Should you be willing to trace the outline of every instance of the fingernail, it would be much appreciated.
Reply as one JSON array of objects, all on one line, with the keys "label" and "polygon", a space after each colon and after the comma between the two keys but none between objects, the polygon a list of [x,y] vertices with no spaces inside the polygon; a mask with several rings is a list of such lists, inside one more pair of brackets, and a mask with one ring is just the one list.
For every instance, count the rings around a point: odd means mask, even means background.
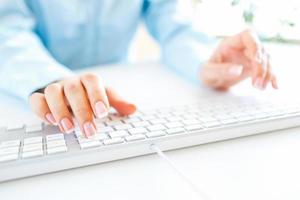
[{"label": "fingernail", "polygon": [[84,131],[86,136],[89,137],[93,136],[96,132],[96,130],[94,126],[91,122],[86,122],[83,126]]},{"label": "fingernail", "polygon": [[241,75],[242,74],[243,66],[233,66],[228,69],[228,74],[233,77],[237,77]]},{"label": "fingernail", "polygon": [[256,80],[254,84],[254,86],[258,89],[262,90],[263,88],[263,80],[259,78],[257,79]]},{"label": "fingernail", "polygon": [[107,109],[103,102],[102,101],[98,101],[95,105],[95,111],[98,118],[103,118],[107,116],[108,114]]},{"label": "fingernail", "polygon": [[61,125],[66,133],[70,133],[73,132],[74,128],[74,127],[71,121],[66,117],[67,118],[63,118],[61,121]]},{"label": "fingernail", "polygon": [[56,120],[55,120],[53,115],[51,113],[47,113],[45,116],[46,120],[50,123],[54,125],[57,125]]}]

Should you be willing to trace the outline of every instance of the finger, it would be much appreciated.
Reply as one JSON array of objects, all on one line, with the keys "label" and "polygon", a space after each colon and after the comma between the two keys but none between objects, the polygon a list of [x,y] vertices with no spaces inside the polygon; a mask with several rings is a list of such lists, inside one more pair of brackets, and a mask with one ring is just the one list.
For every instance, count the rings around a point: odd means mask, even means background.
[{"label": "finger", "polygon": [[278,84],[277,79],[275,75],[272,75],[271,81],[272,85],[272,86],[274,89],[278,89]]},{"label": "finger", "polygon": [[82,84],[79,78],[72,78],[65,81],[63,86],[65,95],[67,100],[68,101],[72,111],[79,124],[80,128],[82,131],[86,136],[86,137],[90,137],[96,133],[96,126],[95,126],[93,114],[91,106],[86,93]]},{"label": "finger", "polygon": [[210,63],[204,67],[202,73],[202,79],[205,84],[211,87],[218,89],[224,89],[228,88],[234,84],[238,82],[244,78],[243,73],[243,66],[230,63]]},{"label": "finger", "polygon": [[94,113],[98,118],[102,118],[108,115],[109,103],[104,86],[104,85],[99,77],[98,77],[94,74],[89,73],[81,76],[81,81],[87,93],[89,100],[90,103]]},{"label": "finger", "polygon": [[130,103],[125,100],[115,92],[112,88],[108,87],[106,87],[106,92],[110,105],[114,108],[122,115],[128,115],[132,114],[136,111],[136,107],[134,104]]},{"label": "finger", "polygon": [[260,51],[262,47],[262,46],[256,33],[250,30],[246,30],[234,36],[226,38],[224,41],[227,44],[224,46],[228,46],[227,45],[236,49],[242,50],[246,50],[246,56],[250,59],[260,59],[262,55],[262,52]]},{"label": "finger", "polygon": [[265,88],[264,83],[264,81],[267,75],[269,76],[270,75],[266,73],[269,73],[268,68],[270,67],[269,64],[269,56],[264,49],[263,47],[262,50],[262,58],[260,62],[254,61],[253,66],[253,75],[252,80],[253,86],[259,89],[263,89]]},{"label": "finger", "polygon": [[62,85],[58,83],[55,83],[51,84],[45,88],[45,95],[46,101],[49,107],[49,108],[60,128],[62,132],[68,133],[72,132],[74,129],[74,125],[72,121],[72,116],[65,101]]},{"label": "finger", "polygon": [[272,75],[272,69],[270,63],[270,58],[268,54],[266,54],[267,59],[266,63],[267,61],[267,67],[264,77],[264,79],[262,87],[264,89],[266,88],[268,83],[271,81]]},{"label": "finger", "polygon": [[44,95],[45,94],[39,93],[34,93],[30,96],[29,101],[30,105],[32,110],[43,120],[48,123],[55,125],[57,125],[57,124],[47,104],[46,99]]},{"label": "finger", "polygon": [[246,30],[232,37],[230,37],[225,40],[226,44],[236,49],[243,50],[245,54],[245,56],[249,59],[252,64],[253,69],[252,78],[252,82],[253,86],[257,86],[255,85],[258,84],[262,85],[263,83],[262,77],[264,71],[262,70],[264,66],[263,65],[263,48],[260,42],[258,37],[254,32],[250,30]]}]

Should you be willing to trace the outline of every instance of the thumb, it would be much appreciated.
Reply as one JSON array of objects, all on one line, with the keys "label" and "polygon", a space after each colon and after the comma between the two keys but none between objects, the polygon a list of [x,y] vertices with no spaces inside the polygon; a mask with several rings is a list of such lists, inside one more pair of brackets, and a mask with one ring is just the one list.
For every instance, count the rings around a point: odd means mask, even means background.
[{"label": "thumb", "polygon": [[231,63],[209,63],[203,67],[202,74],[202,81],[207,85],[214,88],[219,89],[226,89],[238,82],[242,79],[243,70],[243,66]]},{"label": "thumb", "polygon": [[114,108],[122,115],[128,115],[132,114],[136,111],[136,107],[134,104],[130,103],[125,100],[119,95],[113,89],[109,87],[106,87],[106,92],[110,105]]}]

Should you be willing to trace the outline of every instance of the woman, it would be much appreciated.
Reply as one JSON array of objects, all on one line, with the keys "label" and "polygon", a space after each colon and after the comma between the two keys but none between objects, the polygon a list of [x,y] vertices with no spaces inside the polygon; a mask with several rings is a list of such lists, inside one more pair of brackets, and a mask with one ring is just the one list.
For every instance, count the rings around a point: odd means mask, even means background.
[{"label": "woman", "polygon": [[126,60],[128,47],[140,20],[143,19],[150,33],[162,47],[162,62],[168,67],[180,73],[191,80],[196,81],[200,79],[208,86],[217,89],[226,89],[246,78],[251,77],[253,86],[264,90],[270,82],[273,88],[277,88],[276,78],[271,69],[268,55],[254,33],[248,30],[222,40],[217,47],[215,40],[202,33],[194,31],[189,21],[181,17],[176,8],[177,4],[176,0],[137,0],[125,1],[111,0],[101,1],[93,0],[89,1],[53,0],[40,1],[32,0],[5,0],[0,5],[0,88],[12,94],[25,100],[29,99],[32,110],[42,119],[54,125],[58,125],[63,132],[68,133],[74,129],[73,114],[77,120],[82,132],[88,137],[96,133],[96,128],[94,122],[94,116],[100,118],[105,117],[110,106],[114,107],[121,115],[129,115],[136,111],[135,105],[126,101],[116,93],[113,89],[105,87],[101,79],[95,74],[74,75],[71,70],[99,64]]}]

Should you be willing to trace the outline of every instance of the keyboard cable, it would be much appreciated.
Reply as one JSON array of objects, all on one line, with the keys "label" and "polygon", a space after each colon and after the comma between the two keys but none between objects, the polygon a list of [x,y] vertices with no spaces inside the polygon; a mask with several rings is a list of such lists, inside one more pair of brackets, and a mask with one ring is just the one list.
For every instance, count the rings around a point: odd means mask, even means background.
[{"label": "keyboard cable", "polygon": [[168,156],[160,149],[155,144],[151,144],[150,147],[150,149],[156,152],[158,156],[168,164],[176,173],[181,179],[189,185],[191,190],[202,200],[213,200],[205,193],[189,178],[184,174]]}]

